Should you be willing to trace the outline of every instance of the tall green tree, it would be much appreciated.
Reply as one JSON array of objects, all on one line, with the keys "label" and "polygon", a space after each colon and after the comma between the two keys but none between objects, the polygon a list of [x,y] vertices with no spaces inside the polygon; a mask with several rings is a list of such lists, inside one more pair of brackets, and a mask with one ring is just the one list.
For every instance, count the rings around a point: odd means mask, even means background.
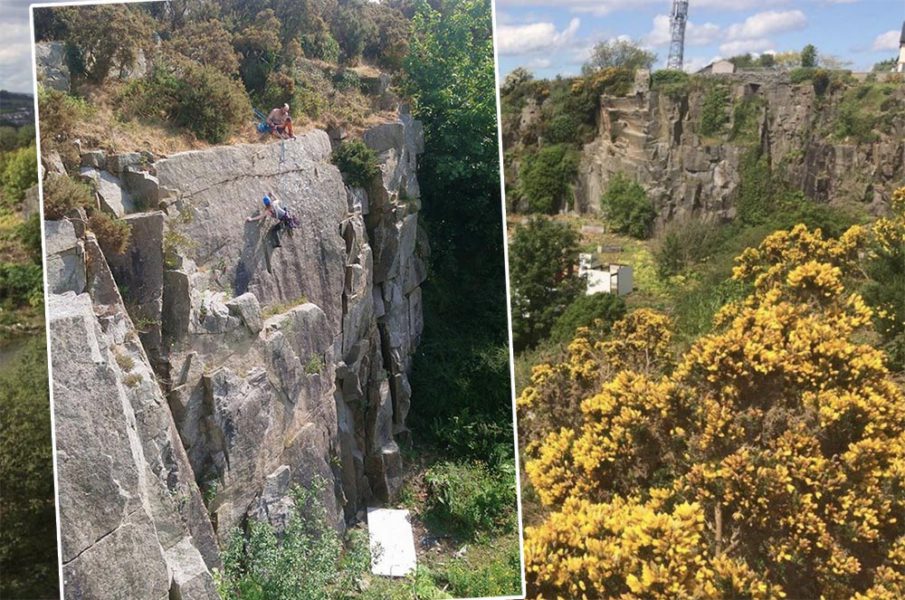
[{"label": "tall green tree", "polygon": [[818,60],[817,48],[812,44],[808,44],[801,50],[801,67],[808,68],[813,68],[817,66]]},{"label": "tall green tree", "polygon": [[617,39],[599,42],[595,45],[588,61],[583,65],[582,70],[586,74],[599,70],[609,68],[620,68],[633,71],[637,69],[650,69],[657,58],[656,54],[640,47],[635,41]]},{"label": "tall green tree", "polygon": [[555,322],[584,289],[586,283],[577,276],[578,249],[578,233],[572,226],[541,217],[536,217],[517,229],[510,244],[510,273],[512,290],[513,344],[516,352],[532,347],[549,335]]},{"label": "tall green tree", "polygon": [[490,0],[437,1],[417,1],[403,85],[414,102],[413,112],[424,124],[426,150],[419,166],[419,180],[424,200],[422,214],[431,242],[431,274],[424,287],[425,332],[413,365],[413,394],[426,400],[413,402],[411,420],[422,423],[413,431],[427,431],[435,422],[448,425],[434,428],[435,440],[455,452],[474,456],[496,450],[512,455],[510,384],[508,372],[507,329],[502,203],[499,177],[491,7]]}]

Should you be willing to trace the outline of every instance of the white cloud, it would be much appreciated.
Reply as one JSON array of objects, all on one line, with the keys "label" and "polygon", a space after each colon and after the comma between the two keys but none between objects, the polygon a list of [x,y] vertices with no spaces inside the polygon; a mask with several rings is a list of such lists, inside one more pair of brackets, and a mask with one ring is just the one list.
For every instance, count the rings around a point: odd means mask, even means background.
[{"label": "white cloud", "polygon": [[574,17],[565,30],[558,32],[554,24],[550,22],[542,22],[523,25],[500,25],[497,29],[498,50],[501,55],[515,55],[544,50],[549,51],[567,44],[572,41],[580,25],[580,19]]},{"label": "white cloud", "polygon": [[552,60],[545,58],[534,58],[526,63],[524,66],[529,69],[544,69],[549,68],[552,64]]},{"label": "white cloud", "polygon": [[[690,21],[686,25],[686,31],[685,35],[686,45],[693,46],[705,46],[713,43],[721,37],[721,28],[713,23],[706,23],[702,25],[698,25]],[[657,15],[653,21],[653,29],[645,36],[643,41],[647,44],[654,47],[668,45],[671,39],[670,26],[670,17],[666,15]]]},{"label": "white cloud", "polygon": [[804,29],[807,25],[807,19],[804,13],[798,9],[788,11],[768,11],[759,13],[749,17],[742,23],[732,25],[727,29],[726,36],[729,41],[748,40],[762,38],[778,33]]},{"label": "white cloud", "polygon": [[900,43],[900,32],[895,30],[891,30],[877,36],[874,41],[872,47],[873,51],[894,51],[899,49]]},{"label": "white cloud", "polygon": [[588,13],[598,16],[603,16],[615,11],[636,9],[641,5],[663,4],[664,0],[563,0],[559,1],[551,0],[497,0],[497,6],[523,7],[564,8],[579,13]]},{"label": "white cloud", "polygon": [[758,38],[756,39],[749,39],[726,42],[720,45],[719,49],[721,54],[728,56],[735,56],[747,53],[755,53],[764,52],[773,48],[773,44],[771,40],[764,38]]}]

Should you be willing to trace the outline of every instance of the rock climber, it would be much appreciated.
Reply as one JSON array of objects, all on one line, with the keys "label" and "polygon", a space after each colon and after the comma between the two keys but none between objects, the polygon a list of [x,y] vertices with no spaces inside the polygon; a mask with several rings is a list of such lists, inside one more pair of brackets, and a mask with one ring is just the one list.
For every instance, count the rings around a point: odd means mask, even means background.
[{"label": "rock climber", "polygon": [[289,105],[285,104],[281,107],[274,108],[270,113],[267,119],[267,123],[270,127],[272,131],[282,139],[295,139],[292,126],[292,121],[289,112]]},{"label": "rock climber", "polygon": [[253,217],[247,217],[246,222],[260,221],[268,216],[270,216],[278,222],[273,225],[268,233],[273,248],[280,248],[279,232],[284,228],[291,231],[296,225],[295,220],[289,213],[287,209],[282,206],[280,201],[271,190],[263,196],[262,202],[263,206],[259,214]]}]

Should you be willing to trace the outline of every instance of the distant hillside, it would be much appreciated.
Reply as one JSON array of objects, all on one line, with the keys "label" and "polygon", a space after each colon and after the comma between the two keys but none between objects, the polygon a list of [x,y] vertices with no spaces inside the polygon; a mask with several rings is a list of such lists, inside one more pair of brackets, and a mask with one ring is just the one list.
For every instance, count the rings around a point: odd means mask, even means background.
[{"label": "distant hillside", "polygon": [[34,123],[34,100],[33,95],[0,90],[0,125],[10,125],[16,127]]}]

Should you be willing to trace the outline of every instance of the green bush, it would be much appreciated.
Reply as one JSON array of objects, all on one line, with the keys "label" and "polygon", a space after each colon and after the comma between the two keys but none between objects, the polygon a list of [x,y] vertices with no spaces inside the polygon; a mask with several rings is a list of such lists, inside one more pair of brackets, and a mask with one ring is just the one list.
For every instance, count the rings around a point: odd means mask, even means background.
[{"label": "green bush", "polygon": [[340,55],[340,45],[328,30],[324,30],[326,29],[306,34],[301,37],[301,43],[305,56],[309,58],[322,60],[326,62],[338,63]]},{"label": "green bush", "polygon": [[68,176],[55,174],[48,174],[43,183],[43,193],[44,215],[47,220],[57,220],[62,218],[74,209],[90,207],[96,203],[94,193],[88,184],[78,181]]},{"label": "green bush", "polygon": [[691,79],[690,75],[684,71],[668,69],[662,69],[654,72],[651,77],[651,89],[659,91],[663,94],[672,97],[678,97],[686,95],[690,89]]},{"label": "green bush", "polygon": [[712,85],[704,96],[701,113],[700,132],[702,136],[713,136],[719,134],[728,122],[729,118],[727,109],[729,104],[729,90],[725,87],[721,85]]},{"label": "green bush", "polygon": [[357,585],[357,581],[368,569],[370,556],[367,544],[360,532],[354,532],[344,553],[343,541],[329,521],[320,497],[325,483],[317,478],[307,487],[295,486],[292,491],[295,507],[284,532],[279,536],[270,524],[253,519],[249,520],[247,536],[237,529],[231,532],[223,555],[224,571],[216,573],[218,591],[223,600],[324,600],[349,597]]},{"label": "green bush", "polygon": [[567,342],[573,339],[576,330],[580,327],[590,327],[602,334],[608,333],[613,323],[625,315],[626,309],[624,301],[614,294],[601,293],[590,295],[581,295],[570,305],[556,321],[551,330],[550,340],[560,342]]},{"label": "green bush", "polygon": [[519,594],[521,589],[521,570],[520,553],[518,540],[507,541],[504,548],[493,547],[493,554],[489,556],[480,555],[476,558],[468,557],[452,561],[438,577],[445,580],[449,585],[449,590],[455,598],[493,597]]},{"label": "green bush", "polygon": [[3,158],[3,167],[0,171],[0,189],[3,193],[4,202],[9,207],[22,201],[26,190],[37,183],[37,153],[34,144],[16,150]]},{"label": "green bush", "polygon": [[17,228],[16,234],[33,259],[37,262],[41,261],[42,245],[41,221],[39,213],[34,213]]},{"label": "green bush", "polygon": [[119,97],[119,112],[122,117],[161,118],[176,126],[188,129],[201,139],[211,143],[223,143],[249,120],[252,110],[248,95],[240,82],[225,75],[214,66],[206,66],[172,55],[168,60],[157,65],[148,78],[131,83]]},{"label": "green bush", "polygon": [[87,117],[93,110],[84,99],[73,96],[61,91],[45,88],[41,86],[38,93],[41,140],[41,154],[47,157],[50,153],[57,152],[67,169],[77,169],[80,163],[80,155],[75,145],[70,142],[75,124]]},{"label": "green bush", "polygon": [[333,164],[337,166],[342,173],[346,175],[350,184],[359,187],[368,187],[380,173],[376,153],[360,140],[352,140],[342,144],[333,152],[332,159]]},{"label": "green bush", "polygon": [[127,222],[111,218],[108,214],[95,210],[88,220],[88,228],[96,235],[98,243],[104,253],[123,254],[128,248],[131,238],[131,229]]},{"label": "green bush", "polygon": [[617,173],[610,181],[601,199],[601,206],[613,230],[640,239],[649,237],[656,216],[656,212],[644,189],[640,185],[621,173]]},{"label": "green bush", "polygon": [[666,278],[678,274],[705,260],[718,250],[730,233],[728,228],[694,219],[670,223],[663,232],[654,250],[654,256],[659,277]]},{"label": "green bush", "polygon": [[0,302],[7,309],[13,309],[24,306],[40,306],[43,300],[43,289],[42,268],[41,264],[18,264],[0,263]]},{"label": "green bush", "polygon": [[529,213],[554,214],[565,204],[570,185],[577,173],[579,154],[574,148],[566,144],[559,144],[544,147],[534,154],[524,156],[519,182],[522,196],[527,200]]},{"label": "green bush", "polygon": [[568,143],[573,144],[577,141],[579,122],[575,117],[569,114],[560,114],[553,117],[549,122],[545,124],[543,131],[544,142],[548,144],[559,144]]},{"label": "green bush", "polygon": [[361,78],[355,71],[343,68],[336,73],[333,78],[333,84],[336,89],[341,90],[355,89],[357,90],[361,88]]},{"label": "green bush", "polygon": [[514,463],[507,463],[498,474],[493,474],[481,463],[460,463],[442,462],[431,467],[424,475],[428,490],[426,517],[446,530],[468,538],[480,533],[512,532],[516,526],[516,500]]}]

